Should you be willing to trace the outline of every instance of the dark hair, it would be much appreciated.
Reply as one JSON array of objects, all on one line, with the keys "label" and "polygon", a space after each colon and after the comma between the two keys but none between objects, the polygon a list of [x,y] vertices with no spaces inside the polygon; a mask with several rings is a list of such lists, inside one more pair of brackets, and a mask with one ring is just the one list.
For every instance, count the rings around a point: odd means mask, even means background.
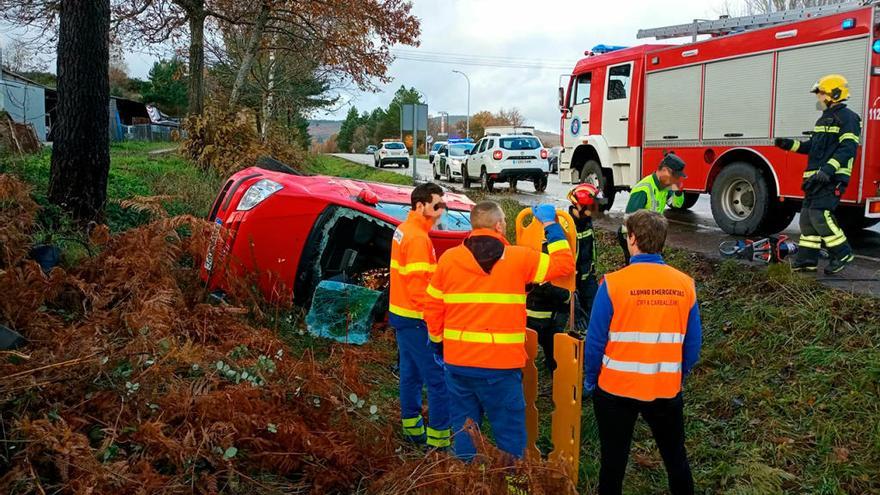
[{"label": "dark hair", "polygon": [[499,204],[493,201],[481,201],[473,207],[470,214],[471,223],[473,229],[484,228],[492,228],[504,218],[504,213]]},{"label": "dark hair", "polygon": [[433,195],[443,196],[444,192],[440,186],[434,183],[429,182],[418,185],[414,188],[411,195],[411,208],[415,210],[418,203],[422,203],[428,205],[432,203]]},{"label": "dark hair", "polygon": [[646,254],[658,254],[662,252],[667,235],[668,224],[666,218],[655,212],[647,210],[639,210],[626,218],[625,222],[625,226],[629,234],[634,236],[639,251]]}]

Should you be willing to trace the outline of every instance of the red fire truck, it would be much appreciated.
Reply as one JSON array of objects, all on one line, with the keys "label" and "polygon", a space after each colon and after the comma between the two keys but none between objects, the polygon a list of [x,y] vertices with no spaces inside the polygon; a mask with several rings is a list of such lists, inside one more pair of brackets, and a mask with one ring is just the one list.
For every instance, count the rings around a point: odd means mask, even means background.
[{"label": "red fire truck", "polygon": [[[738,18],[728,18],[640,31],[637,37],[664,39],[693,36],[694,42],[682,45],[651,44],[593,54],[588,51],[559,90],[563,147],[560,157],[560,176],[563,182],[591,181],[602,187],[611,204],[616,191],[626,190],[655,169],[665,151],[674,151],[687,162],[686,209],[693,206],[701,193],[710,193],[714,220],[727,233],[744,235],[784,230],[798,211],[803,194],[800,187],[807,157],[773,147],[774,137],[808,138],[819,115],[815,97],[809,91],[821,76],[835,72],[848,78],[851,95],[847,104],[863,118],[861,142],[850,183],[837,214],[842,224],[851,229],[868,227],[880,221],[880,162],[880,140],[877,135],[880,110],[880,14],[874,5],[840,4]],[[710,35],[706,40],[696,41],[699,35]]]}]

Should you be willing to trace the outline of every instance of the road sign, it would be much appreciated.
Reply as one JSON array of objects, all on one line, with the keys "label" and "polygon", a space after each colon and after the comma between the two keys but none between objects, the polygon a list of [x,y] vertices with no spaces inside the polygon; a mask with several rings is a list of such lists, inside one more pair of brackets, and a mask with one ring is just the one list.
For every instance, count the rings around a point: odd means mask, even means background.
[{"label": "road sign", "polygon": [[[401,130],[406,131],[413,131],[418,130],[423,131],[427,131],[428,111],[428,105],[424,104],[403,104],[401,107]],[[415,129],[413,125],[414,115],[415,117]]]},{"label": "road sign", "polygon": [[431,145],[433,142],[433,137],[430,135],[428,135],[426,139],[426,143],[429,145]]},{"label": "road sign", "polygon": [[427,131],[428,113],[428,106],[425,104],[405,104],[401,106],[401,132],[406,131],[413,131],[412,161],[413,177],[413,183],[415,184],[418,176],[417,171],[418,135],[419,131]]}]

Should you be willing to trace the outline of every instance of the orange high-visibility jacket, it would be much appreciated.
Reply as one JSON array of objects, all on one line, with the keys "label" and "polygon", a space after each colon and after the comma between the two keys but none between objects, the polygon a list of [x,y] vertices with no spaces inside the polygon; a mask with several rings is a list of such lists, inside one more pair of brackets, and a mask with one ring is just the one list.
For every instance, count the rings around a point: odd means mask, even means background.
[{"label": "orange high-visibility jacket", "polygon": [[607,343],[598,380],[599,388],[611,394],[645,401],[676,396],[681,391],[683,347],[690,312],[696,301],[694,279],[666,264],[636,263],[618,271],[605,275],[605,283],[613,308]]},{"label": "orange high-visibility jacket", "polygon": [[389,312],[402,317],[422,319],[424,306],[427,298],[426,289],[436,268],[436,256],[429,234],[431,223],[421,214],[411,211],[405,222],[399,225],[394,234],[391,248]]},{"label": "orange high-visibility jacket", "polygon": [[528,283],[538,283],[568,275],[574,271],[574,257],[565,239],[548,244],[548,255],[526,247],[509,245],[502,235],[488,229],[476,229],[470,236],[491,236],[504,243],[503,254],[487,274],[481,267],[469,249],[464,245],[450,249],[442,255],[428,289],[429,301],[424,310],[431,342],[443,342],[443,356],[445,362],[452,365],[493,369],[510,369],[521,368],[525,365],[526,295],[525,288]]}]

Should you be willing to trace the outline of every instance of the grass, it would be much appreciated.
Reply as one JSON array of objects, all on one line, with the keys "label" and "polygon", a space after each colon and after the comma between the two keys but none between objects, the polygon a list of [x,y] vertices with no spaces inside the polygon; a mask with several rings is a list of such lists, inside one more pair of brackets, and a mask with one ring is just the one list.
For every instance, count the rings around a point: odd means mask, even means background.
[{"label": "grass", "polygon": [[[738,495],[796,493],[823,494],[880,493],[880,309],[876,299],[829,289],[806,277],[791,274],[785,265],[762,269],[732,262],[715,263],[681,250],[666,249],[666,261],[696,278],[704,327],[704,343],[701,361],[685,385],[687,445],[699,493]],[[168,195],[176,197],[168,204],[170,212],[205,216],[224,178],[207,175],[177,155],[147,156],[156,145],[128,143],[111,148],[110,201],[150,195]],[[637,424],[624,494],[664,493],[666,481],[662,462],[645,423]],[[389,335],[382,335],[367,346],[384,359],[366,365],[371,401],[377,401],[392,422],[396,404],[396,379],[387,367],[394,358],[394,347]],[[304,168],[309,172],[408,185],[408,177],[359,165],[335,157],[311,157]],[[582,429],[580,492],[595,493],[599,467],[599,443],[591,405],[585,400]],[[21,176],[34,186],[34,194],[44,206],[49,167],[49,152],[37,156],[0,161],[0,170]],[[309,351],[324,359],[344,347],[302,334],[301,314],[277,328],[295,356]],[[599,232],[600,272],[615,270],[623,260],[612,233]],[[108,208],[108,222],[117,232],[146,221],[145,214],[124,211],[112,202]],[[549,448],[550,402],[540,398],[542,448]],[[513,238],[514,219],[523,206],[512,200],[500,201],[508,219],[508,237]],[[44,229],[59,228],[50,221],[52,208],[44,208]]]},{"label": "grass", "polygon": [[408,176],[402,175],[397,173],[369,167],[346,160],[338,157],[327,155],[312,155],[305,163],[303,167],[305,171],[315,174],[333,176],[402,185],[412,185],[412,178]]}]

